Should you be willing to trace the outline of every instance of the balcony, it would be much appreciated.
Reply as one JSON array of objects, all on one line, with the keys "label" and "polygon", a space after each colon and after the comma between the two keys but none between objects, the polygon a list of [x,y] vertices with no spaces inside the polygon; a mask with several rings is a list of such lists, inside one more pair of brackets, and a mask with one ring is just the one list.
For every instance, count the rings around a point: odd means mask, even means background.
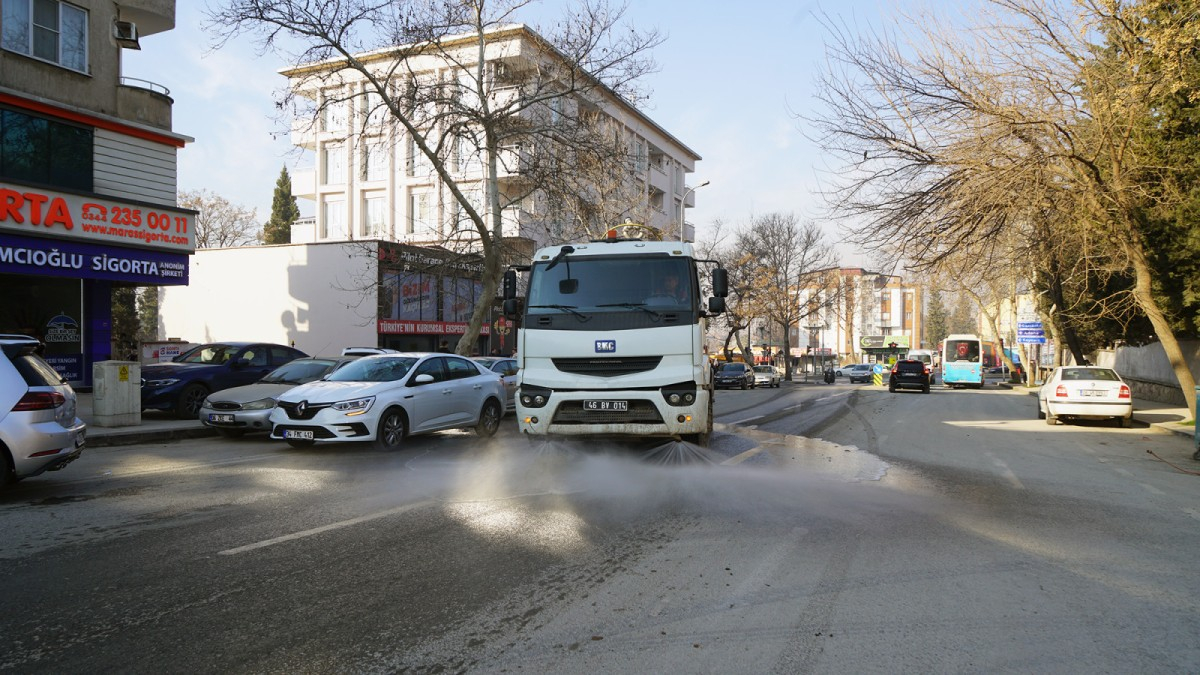
[{"label": "balcony", "polygon": [[291,173],[291,181],[292,195],[297,198],[312,199],[316,199],[316,174],[315,169],[305,169],[301,170],[297,170]]},{"label": "balcony", "polygon": [[159,84],[137,78],[121,77],[117,92],[117,116],[122,119],[154,127],[168,131],[172,131],[172,113],[173,101],[167,88]]}]

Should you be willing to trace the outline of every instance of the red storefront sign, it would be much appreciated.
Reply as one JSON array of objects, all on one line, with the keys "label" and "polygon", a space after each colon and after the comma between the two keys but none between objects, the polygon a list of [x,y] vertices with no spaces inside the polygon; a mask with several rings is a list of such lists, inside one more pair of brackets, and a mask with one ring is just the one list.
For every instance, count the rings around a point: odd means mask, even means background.
[{"label": "red storefront sign", "polygon": [[[468,323],[416,321],[385,319],[378,319],[378,334],[411,334],[444,335],[464,334],[468,328]],[[480,335],[490,335],[490,326],[485,324],[480,327]]]}]

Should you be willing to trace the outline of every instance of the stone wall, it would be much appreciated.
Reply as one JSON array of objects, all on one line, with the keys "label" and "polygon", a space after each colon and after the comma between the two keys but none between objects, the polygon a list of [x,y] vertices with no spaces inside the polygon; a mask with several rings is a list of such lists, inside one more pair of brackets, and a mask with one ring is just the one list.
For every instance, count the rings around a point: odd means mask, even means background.
[{"label": "stone wall", "polygon": [[[1099,365],[1111,365],[1130,385],[1135,397],[1177,405],[1186,405],[1184,394],[1160,343],[1153,343],[1142,347],[1123,346],[1116,350],[1097,353],[1091,360]],[[1200,340],[1180,341],[1182,351],[1194,378],[1200,383]]]}]

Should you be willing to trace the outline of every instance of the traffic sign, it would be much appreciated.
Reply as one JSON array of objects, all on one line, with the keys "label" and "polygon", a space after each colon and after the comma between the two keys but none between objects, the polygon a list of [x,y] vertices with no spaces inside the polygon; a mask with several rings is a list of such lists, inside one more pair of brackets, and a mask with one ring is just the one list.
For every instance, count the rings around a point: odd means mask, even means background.
[{"label": "traffic sign", "polygon": [[1025,329],[1042,329],[1043,325],[1041,321],[1018,321],[1017,326],[1018,330]]},{"label": "traffic sign", "polygon": [[1042,329],[1018,329],[1017,334],[1018,338],[1023,337],[1044,337],[1045,333]]},{"label": "traffic sign", "polygon": [[1018,343],[1027,344],[1046,344],[1046,338],[1043,336],[1026,336],[1018,335],[1017,340]]}]

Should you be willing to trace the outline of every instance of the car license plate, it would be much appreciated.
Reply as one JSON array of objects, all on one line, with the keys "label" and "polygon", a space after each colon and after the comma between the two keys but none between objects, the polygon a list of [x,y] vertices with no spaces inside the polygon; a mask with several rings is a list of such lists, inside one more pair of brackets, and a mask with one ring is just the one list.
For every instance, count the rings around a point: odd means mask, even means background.
[{"label": "car license plate", "polygon": [[234,423],[234,415],[230,414],[209,414],[208,421],[212,423]]},{"label": "car license plate", "polygon": [[314,435],[312,430],[293,430],[289,429],[284,431],[284,439],[314,440]]},{"label": "car license plate", "polygon": [[1082,396],[1095,397],[1101,397],[1105,396],[1107,392],[1103,390],[1081,390],[1080,392]]},{"label": "car license plate", "polygon": [[599,411],[628,411],[628,401],[622,400],[586,400],[582,402],[584,410]]}]

